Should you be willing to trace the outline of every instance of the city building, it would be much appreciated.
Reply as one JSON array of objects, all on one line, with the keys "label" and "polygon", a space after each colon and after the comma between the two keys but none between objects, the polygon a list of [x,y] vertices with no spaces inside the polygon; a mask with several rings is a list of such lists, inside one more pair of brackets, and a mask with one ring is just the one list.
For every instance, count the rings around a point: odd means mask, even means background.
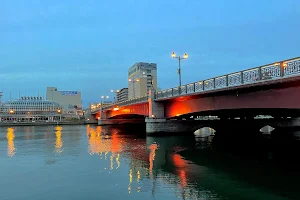
[{"label": "city building", "polygon": [[0,104],[0,122],[32,122],[47,121],[51,122],[56,121],[61,121],[62,117],[61,118],[62,108],[58,103],[54,101],[42,100],[42,97],[21,97],[21,99],[15,100]]},{"label": "city building", "polygon": [[117,92],[116,96],[117,102],[120,102],[128,100],[128,88],[123,88]]},{"label": "city building", "polygon": [[128,99],[132,99],[141,97],[147,95],[149,89],[152,88],[156,90],[157,88],[157,65],[156,63],[152,63],[138,62],[133,65],[133,66],[129,68],[128,73]]},{"label": "city building", "polygon": [[47,87],[46,98],[46,99],[51,101],[55,101],[60,105],[62,106],[63,114],[66,117],[74,117],[76,118],[83,115],[82,108],[81,92],[77,91],[58,91],[56,87]]}]

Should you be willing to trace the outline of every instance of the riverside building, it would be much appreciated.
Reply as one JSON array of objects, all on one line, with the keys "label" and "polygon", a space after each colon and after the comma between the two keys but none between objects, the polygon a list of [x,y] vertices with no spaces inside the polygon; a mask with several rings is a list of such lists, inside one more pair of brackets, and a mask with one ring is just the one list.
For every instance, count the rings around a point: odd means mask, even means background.
[{"label": "riverside building", "polygon": [[45,100],[42,100],[42,97],[22,97],[17,100],[9,101],[5,103],[0,104],[0,121],[3,122],[48,122],[61,121],[62,108],[57,102]]},{"label": "riverside building", "polygon": [[62,106],[63,112],[62,114],[66,117],[78,118],[78,117],[83,115],[82,109],[82,105],[81,92],[79,91],[60,91],[55,87],[47,87],[46,95],[46,99],[50,101],[54,101],[58,103],[58,104]]}]

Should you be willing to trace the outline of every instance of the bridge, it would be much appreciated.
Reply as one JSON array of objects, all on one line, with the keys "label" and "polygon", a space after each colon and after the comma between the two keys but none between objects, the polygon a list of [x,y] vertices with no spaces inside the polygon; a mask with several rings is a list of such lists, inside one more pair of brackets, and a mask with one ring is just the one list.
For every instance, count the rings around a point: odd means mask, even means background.
[{"label": "bridge", "polygon": [[[148,95],[143,97],[136,98],[106,106],[96,108],[90,111],[98,121],[98,125],[127,123],[146,122],[146,131],[150,134],[168,132],[175,133],[185,131],[194,131],[202,127],[207,126],[217,129],[220,126],[228,126],[228,128],[239,125],[244,127],[255,128],[266,125],[270,125],[274,127],[292,127],[300,125],[298,118],[300,114],[300,57],[289,59],[257,67],[188,84],[178,87],[171,88],[157,92],[153,90],[149,90]],[[269,119],[256,119],[260,116],[269,116]]]}]

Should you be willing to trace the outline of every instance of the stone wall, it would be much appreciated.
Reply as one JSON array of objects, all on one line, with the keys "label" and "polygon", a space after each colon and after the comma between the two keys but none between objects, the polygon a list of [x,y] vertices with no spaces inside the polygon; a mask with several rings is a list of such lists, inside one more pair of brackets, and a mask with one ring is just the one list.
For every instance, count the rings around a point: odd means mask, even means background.
[{"label": "stone wall", "polygon": [[159,119],[157,118],[145,118],[146,126],[146,133],[149,135],[154,135],[167,134],[171,135],[178,134],[194,133],[197,130],[204,127],[209,127],[215,129],[218,133],[218,130],[226,131],[230,132],[231,131],[241,130],[254,131],[258,131],[264,126],[268,125],[274,128],[300,128],[300,118],[288,119],[262,119],[240,120],[168,120],[164,118]]},{"label": "stone wall", "polygon": [[148,135],[157,134],[173,134],[188,133],[192,133],[198,129],[202,127],[202,123],[200,123],[195,120],[167,120],[164,118],[146,118],[145,123],[146,121],[146,132]]}]

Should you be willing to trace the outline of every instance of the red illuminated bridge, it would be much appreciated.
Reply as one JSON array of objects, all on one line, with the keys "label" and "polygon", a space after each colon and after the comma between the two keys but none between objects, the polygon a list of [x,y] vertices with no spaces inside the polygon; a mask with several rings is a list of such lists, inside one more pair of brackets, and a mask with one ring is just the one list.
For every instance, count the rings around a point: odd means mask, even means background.
[{"label": "red illuminated bridge", "polygon": [[[228,120],[239,119],[255,120],[259,115],[270,116],[270,120],[259,120],[274,126],[298,126],[298,117],[300,117],[300,57],[290,59],[276,62],[258,67],[220,76],[181,86],[168,89],[158,92],[151,90],[147,96],[129,100],[112,105],[96,109],[91,111],[98,120],[99,125],[114,124],[122,122],[127,123],[140,119],[146,123],[147,132],[151,133],[158,132],[176,132],[186,129],[197,129],[208,124],[229,124]],[[213,121],[209,116],[214,116]]]}]

